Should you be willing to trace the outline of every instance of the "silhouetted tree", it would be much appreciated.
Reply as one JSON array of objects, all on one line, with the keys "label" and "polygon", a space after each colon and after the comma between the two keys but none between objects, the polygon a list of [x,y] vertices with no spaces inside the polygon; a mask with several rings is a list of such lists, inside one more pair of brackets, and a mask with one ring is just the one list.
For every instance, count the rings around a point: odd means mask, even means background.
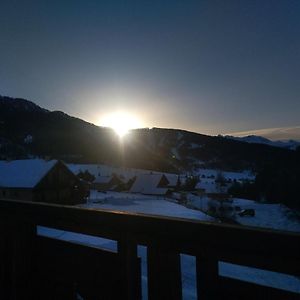
[{"label": "silhouetted tree", "polygon": [[189,191],[194,190],[196,185],[199,181],[199,176],[188,176],[186,179],[185,184],[183,186],[183,190]]},{"label": "silhouetted tree", "polygon": [[80,171],[80,172],[77,176],[81,179],[82,179],[88,182],[93,182],[95,180],[95,176],[90,173],[86,170],[85,171],[85,172]]},{"label": "silhouetted tree", "polygon": [[239,198],[249,199],[254,200],[258,200],[259,198],[259,194],[257,188],[255,184],[248,181],[241,183],[237,181],[235,181],[232,186],[228,189],[228,193],[233,196]]}]

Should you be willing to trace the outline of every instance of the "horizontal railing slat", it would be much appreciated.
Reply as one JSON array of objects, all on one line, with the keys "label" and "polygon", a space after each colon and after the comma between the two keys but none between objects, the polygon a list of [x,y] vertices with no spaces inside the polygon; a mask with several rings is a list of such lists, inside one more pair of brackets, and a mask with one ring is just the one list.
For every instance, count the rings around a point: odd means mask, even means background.
[{"label": "horizontal railing slat", "polygon": [[[218,286],[222,286],[225,281],[230,285],[232,281],[220,280],[220,276],[217,276],[217,265],[219,261],[227,262],[300,276],[300,234],[263,229],[220,224],[200,221],[117,211],[90,209],[70,206],[9,200],[0,200],[0,225],[4,226],[7,221],[28,224],[34,226],[39,225],[79,233],[118,240],[119,258],[123,261],[121,271],[122,281],[125,286],[127,298],[140,298],[140,289],[136,280],[138,272],[135,260],[137,255],[136,248],[138,244],[147,246],[149,250],[148,257],[149,279],[150,287],[160,286],[159,278],[154,278],[160,272],[160,276],[166,276],[168,269],[173,270],[175,276],[169,276],[168,286],[180,287],[175,293],[175,298],[181,299],[181,284],[179,279],[180,271],[178,258],[180,253],[197,256],[198,292],[205,291],[205,287],[213,293],[213,285],[207,282],[213,282]],[[161,295],[172,295],[173,291],[162,288]],[[266,295],[268,288],[257,288],[257,291]],[[154,299],[157,291],[151,290],[148,295]],[[211,293],[203,293],[204,297],[211,298]],[[7,251],[0,247],[0,253]]]},{"label": "horizontal railing slat", "polygon": [[282,290],[270,287],[248,282],[229,278],[221,276],[219,278],[219,287],[223,294],[223,298],[221,294],[217,299],[229,299],[250,300],[254,300],[252,299],[259,300],[279,299],[286,300],[300,300],[300,294],[284,290]]},{"label": "horizontal railing slat", "polygon": [[220,260],[281,272],[300,276],[300,235],[295,233],[279,232],[263,229],[211,223],[199,221],[133,213],[90,209],[68,206],[63,206],[51,204],[4,200],[0,200],[0,214],[27,221],[36,224],[45,226],[118,240],[129,234],[138,244],[149,245],[157,243],[172,245],[172,251],[204,257],[212,255]]}]

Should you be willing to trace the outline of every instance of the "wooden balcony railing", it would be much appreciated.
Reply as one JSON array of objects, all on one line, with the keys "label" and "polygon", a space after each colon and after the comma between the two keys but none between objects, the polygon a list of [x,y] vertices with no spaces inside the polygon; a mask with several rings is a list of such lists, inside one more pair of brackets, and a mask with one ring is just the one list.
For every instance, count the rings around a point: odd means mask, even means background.
[{"label": "wooden balcony railing", "polygon": [[[148,287],[148,299],[182,299],[180,253],[196,256],[196,279],[198,299],[300,299],[299,294],[223,277],[218,274],[218,261],[231,263],[300,276],[300,235],[296,234],[208,223],[183,219],[110,211],[103,211],[66,206],[6,200],[0,200],[0,299],[50,299],[76,299],[77,292],[85,299],[128,299],[132,300],[141,298],[141,262],[137,255],[137,245],[147,245]],[[118,244],[117,253],[86,246],[39,236],[36,232],[37,225],[116,240]]]}]

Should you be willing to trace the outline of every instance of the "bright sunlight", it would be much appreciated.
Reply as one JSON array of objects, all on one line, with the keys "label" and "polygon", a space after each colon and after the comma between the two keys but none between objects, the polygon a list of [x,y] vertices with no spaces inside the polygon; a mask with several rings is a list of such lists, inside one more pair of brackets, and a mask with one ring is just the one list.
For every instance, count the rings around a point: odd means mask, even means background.
[{"label": "bright sunlight", "polygon": [[100,123],[101,126],[108,127],[112,128],[120,137],[122,137],[127,134],[129,130],[136,128],[142,127],[142,125],[140,121],[134,116],[125,112],[123,112],[119,111],[119,112],[112,113],[103,117]]}]

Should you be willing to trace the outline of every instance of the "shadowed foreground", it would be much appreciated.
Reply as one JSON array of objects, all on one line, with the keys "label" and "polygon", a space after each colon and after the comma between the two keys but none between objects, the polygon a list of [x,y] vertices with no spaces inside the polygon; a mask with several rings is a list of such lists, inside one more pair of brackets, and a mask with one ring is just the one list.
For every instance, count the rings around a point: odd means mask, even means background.
[{"label": "shadowed foreground", "polygon": [[[141,299],[141,264],[137,254],[137,245],[147,245],[148,284],[148,299],[182,299],[180,253],[196,256],[197,291],[199,299],[300,299],[298,294],[245,282],[220,276],[218,268],[219,261],[247,266],[299,276],[300,272],[300,236],[296,234],[216,224],[191,220],[123,212],[94,210],[68,206],[6,200],[0,200],[0,253],[2,261],[0,268],[0,292],[3,299],[75,299],[78,293],[85,299]],[[118,249],[117,253],[58,240],[36,235],[37,225],[102,237],[118,241]]]}]

